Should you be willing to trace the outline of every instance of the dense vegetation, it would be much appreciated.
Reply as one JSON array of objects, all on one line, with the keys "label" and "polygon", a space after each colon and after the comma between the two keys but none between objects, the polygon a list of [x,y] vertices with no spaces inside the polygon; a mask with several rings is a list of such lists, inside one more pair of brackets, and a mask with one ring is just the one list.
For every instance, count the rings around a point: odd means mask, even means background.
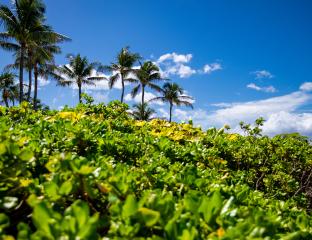
[{"label": "dense vegetation", "polygon": [[184,239],[312,239],[312,220],[310,214],[311,203],[312,147],[306,138],[296,134],[271,137],[261,136],[262,119],[258,120],[255,129],[243,123],[242,128],[247,132],[246,136],[227,133],[226,129],[210,129],[205,132],[189,123],[179,124],[156,119],[149,122],[133,120],[127,112],[127,105],[115,101],[107,105],[92,105],[90,101],[73,108],[67,108],[61,111],[35,111],[25,102],[20,107],[0,108],[0,238],[7,239]]},{"label": "dense vegetation", "polygon": [[[0,78],[1,103],[7,107],[0,106],[0,239],[38,240],[69,239],[179,239],[183,240],[204,239],[312,239],[312,219],[310,213],[312,206],[312,146],[308,139],[297,134],[284,134],[271,138],[261,135],[262,119],[258,119],[254,126],[241,123],[245,136],[226,132],[229,128],[202,130],[193,126],[192,122],[180,124],[171,123],[173,106],[192,106],[193,99],[178,85],[163,77],[157,63],[146,61],[137,53],[132,53],[128,47],[122,48],[113,62],[107,65],[90,61],[80,54],[68,55],[68,64],[60,66],[54,62],[55,55],[62,52],[59,44],[71,39],[55,31],[47,22],[43,0],[14,0],[12,6],[0,5],[0,24],[4,31],[0,33],[0,48],[11,52],[15,61],[7,65]],[[65,107],[62,111],[50,110],[38,100],[38,78],[53,79],[60,86],[77,85],[79,104],[74,108]],[[107,80],[110,88],[121,82],[121,102],[94,105],[92,98],[82,93],[82,85],[95,85],[97,80]],[[169,121],[154,119],[155,111],[149,107],[145,94],[147,88],[152,89],[158,96],[150,101],[161,101],[169,104]],[[141,92],[141,100],[131,112],[123,102],[127,83],[133,86],[131,93],[133,98]],[[109,72],[109,77],[105,78],[103,74],[92,74],[95,70],[102,73]],[[28,84],[24,78],[24,72],[28,72]],[[163,80],[162,88],[157,84]]]}]

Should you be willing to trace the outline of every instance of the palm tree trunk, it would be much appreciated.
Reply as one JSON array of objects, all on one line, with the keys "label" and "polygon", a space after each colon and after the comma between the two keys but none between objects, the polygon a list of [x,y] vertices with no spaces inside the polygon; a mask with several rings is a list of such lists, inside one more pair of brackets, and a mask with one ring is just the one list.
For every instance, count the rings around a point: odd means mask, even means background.
[{"label": "palm tree trunk", "polygon": [[37,65],[35,62],[34,69],[34,94],[33,105],[35,110],[37,110],[37,99],[38,83],[38,70]]},{"label": "palm tree trunk", "polygon": [[82,103],[81,94],[81,84],[78,83],[79,97],[79,103]]},{"label": "palm tree trunk", "polygon": [[122,85],[122,90],[121,99],[121,103],[123,103],[124,95],[124,91],[125,89],[123,76],[121,77]]},{"label": "palm tree trunk", "polygon": [[19,74],[19,89],[20,87],[19,96],[19,102],[22,103],[23,99],[23,76],[24,60],[24,50],[25,48],[23,43],[22,42],[21,47],[20,59]]},{"label": "palm tree trunk", "polygon": [[7,108],[9,107],[8,99],[6,98],[4,98],[4,101]]},{"label": "palm tree trunk", "polygon": [[141,104],[144,105],[144,101],[145,91],[145,85],[142,85],[142,95]]},{"label": "palm tree trunk", "polygon": [[144,105],[143,107],[144,103],[144,99],[145,91],[145,87],[146,86],[142,85],[142,96],[141,109],[141,110],[144,115],[144,110],[143,112],[144,109]]},{"label": "palm tree trunk", "polygon": [[5,89],[2,96],[4,102],[7,108],[8,107],[9,107],[7,95],[7,93]]},{"label": "palm tree trunk", "polygon": [[32,69],[30,65],[29,67],[29,73],[28,71],[29,76],[28,91],[27,98],[28,103],[30,100],[32,85]]},{"label": "palm tree trunk", "polygon": [[169,122],[171,122],[172,118],[172,109],[173,105],[171,101],[170,103],[170,107],[169,116]]}]

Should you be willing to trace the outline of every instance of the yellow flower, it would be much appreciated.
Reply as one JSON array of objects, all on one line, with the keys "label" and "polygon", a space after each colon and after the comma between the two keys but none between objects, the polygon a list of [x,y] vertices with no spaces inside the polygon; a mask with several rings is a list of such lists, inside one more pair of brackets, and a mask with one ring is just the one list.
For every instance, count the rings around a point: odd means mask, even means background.
[{"label": "yellow flower", "polygon": [[30,185],[33,181],[30,179],[22,179],[21,178],[20,183],[22,187],[26,187]]},{"label": "yellow flower", "polygon": [[217,231],[217,234],[219,238],[223,236],[225,232],[223,228],[219,228]]},{"label": "yellow flower", "polygon": [[237,134],[230,134],[228,137],[228,138],[230,141],[234,141],[237,140],[238,137]]}]

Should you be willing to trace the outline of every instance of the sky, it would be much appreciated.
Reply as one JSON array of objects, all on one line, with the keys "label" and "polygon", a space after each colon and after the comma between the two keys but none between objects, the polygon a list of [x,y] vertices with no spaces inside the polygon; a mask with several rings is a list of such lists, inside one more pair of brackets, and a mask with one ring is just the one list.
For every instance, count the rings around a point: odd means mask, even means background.
[{"label": "sky", "polygon": [[[117,54],[122,47],[129,46],[131,51],[139,53],[143,58],[157,63],[165,77],[181,85],[188,95],[194,97],[194,109],[184,107],[174,108],[173,119],[179,122],[192,119],[195,125],[200,125],[204,130],[213,127],[221,127],[226,124],[230,125],[233,131],[239,131],[239,122],[253,123],[258,117],[263,117],[266,121],[263,127],[264,134],[271,136],[282,133],[298,132],[312,137],[312,0],[252,0],[219,0],[160,0],[156,1],[130,0],[103,1],[97,0],[46,0],[47,14],[47,23],[53,26],[54,30],[70,37],[73,41],[62,44],[62,54],[56,56],[56,63],[62,65],[67,63],[66,55],[69,53],[85,55],[91,61],[99,61],[105,65],[114,62]],[[56,86],[56,81],[40,79],[39,98],[53,109],[61,109],[64,105],[75,106],[78,101],[78,89],[74,86],[65,88]],[[110,91],[106,81],[97,82],[97,87],[86,87],[82,90],[94,97],[97,102],[107,102],[120,98],[120,84]],[[155,102],[152,106],[160,117],[168,117],[168,105]],[[13,61],[12,53],[5,52],[0,49],[0,69]],[[129,94],[132,86],[128,85],[126,89],[126,101],[131,106],[140,98],[132,99]],[[158,94],[148,89],[145,97],[152,98]],[[10,4],[10,0],[0,0],[0,4]]]}]

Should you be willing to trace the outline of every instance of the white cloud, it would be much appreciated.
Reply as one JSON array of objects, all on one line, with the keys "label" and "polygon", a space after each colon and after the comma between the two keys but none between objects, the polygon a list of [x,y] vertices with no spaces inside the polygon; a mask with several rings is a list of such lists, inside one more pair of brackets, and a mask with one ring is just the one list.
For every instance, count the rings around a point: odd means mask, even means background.
[{"label": "white cloud", "polygon": [[182,64],[167,64],[164,66],[159,66],[161,75],[165,78],[167,78],[173,75],[176,75],[180,77],[181,78],[186,78],[196,73],[196,70],[191,68],[192,67]]},{"label": "white cloud", "polygon": [[160,118],[168,119],[169,118],[169,114],[168,111],[163,108],[160,108],[156,111],[160,114]]},{"label": "white cloud", "polygon": [[312,99],[312,95],[302,91],[298,91],[278,97],[274,97],[262,100],[237,103],[227,103],[213,104],[222,108],[210,112],[203,109],[187,110],[182,111],[177,109],[174,112],[175,119],[182,121],[186,121],[191,118],[195,124],[199,124],[206,129],[210,127],[221,127],[228,123],[232,127],[232,131],[240,132],[239,123],[241,121],[248,123],[253,123],[257,118],[262,117],[266,120],[263,127],[263,133],[271,136],[273,135],[283,133],[298,132],[304,135],[312,136],[312,113],[299,113],[298,110],[303,106],[310,103]]},{"label": "white cloud", "polygon": [[312,82],[307,82],[303,83],[300,87],[301,92],[302,91],[307,91],[305,92],[312,91]]},{"label": "white cloud", "polygon": [[182,65],[179,66],[176,73],[178,75],[182,78],[186,78],[196,73],[196,70],[195,70],[188,66],[182,64]]},{"label": "white cloud", "polygon": [[[133,98],[132,98],[131,94],[126,94],[125,99],[127,101],[133,101],[137,103],[141,103],[142,97],[142,92],[141,92],[138,94]],[[146,92],[146,90],[144,96],[144,100],[145,102],[149,101],[154,98],[158,96],[150,92]],[[163,105],[165,104],[161,101],[154,101],[149,104]]]},{"label": "white cloud", "polygon": [[274,77],[275,76],[268,71],[266,70],[258,70],[250,73],[254,75],[255,75],[255,79],[262,79],[266,78],[270,79]]},{"label": "white cloud", "polygon": [[103,92],[105,93],[97,91],[95,92],[90,93],[90,95],[94,98],[95,102],[96,103],[109,102],[109,92]]},{"label": "white cloud", "polygon": [[203,73],[208,74],[214,71],[221,70],[222,68],[221,64],[219,63],[215,63],[207,64],[201,69],[195,69],[189,65],[190,62],[193,56],[192,54],[178,54],[174,52],[172,53],[168,53],[161,56],[158,59],[155,63],[159,66],[160,70],[161,73],[164,78],[167,78],[175,75],[180,77],[181,78],[187,78],[195,74],[198,74]]},{"label": "white cloud", "polygon": [[42,78],[39,77],[38,79],[38,83],[39,87],[43,87],[49,85],[51,82],[52,81]]},{"label": "white cloud", "polygon": [[191,55],[193,54],[178,54],[174,52],[172,53],[168,53],[161,56],[159,58],[157,62],[157,63],[161,63],[167,61],[167,60],[171,60],[175,63],[189,63],[193,56]]},{"label": "white cloud", "polygon": [[259,86],[254,83],[251,83],[249,84],[245,87],[252,89],[257,90],[255,91],[260,91],[269,93],[273,93],[277,91],[275,88],[275,87],[272,86],[262,87]]},{"label": "white cloud", "polygon": [[222,68],[222,67],[220,63],[212,63],[210,64],[206,64],[203,68],[203,72],[207,74],[209,74],[215,71],[223,69]]}]

